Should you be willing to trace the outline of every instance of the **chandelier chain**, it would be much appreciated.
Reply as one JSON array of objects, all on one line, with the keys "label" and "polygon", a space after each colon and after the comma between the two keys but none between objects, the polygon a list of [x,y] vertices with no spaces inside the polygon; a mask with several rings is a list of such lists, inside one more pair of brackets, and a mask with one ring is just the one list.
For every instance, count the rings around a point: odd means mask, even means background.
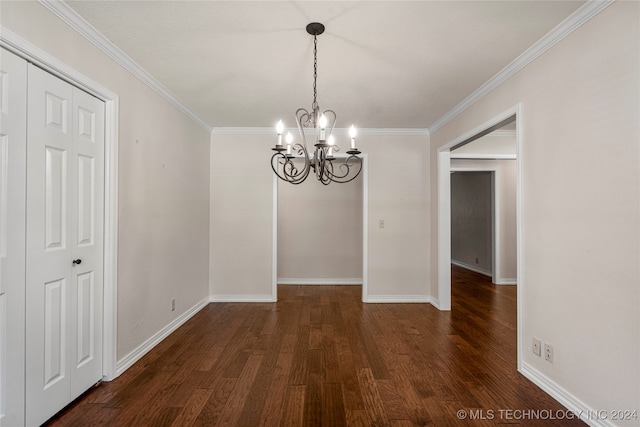
[{"label": "chandelier chain", "polygon": [[313,102],[312,106],[314,110],[317,105],[317,37],[318,36],[314,35],[314,69],[313,90],[314,95],[313,98]]}]

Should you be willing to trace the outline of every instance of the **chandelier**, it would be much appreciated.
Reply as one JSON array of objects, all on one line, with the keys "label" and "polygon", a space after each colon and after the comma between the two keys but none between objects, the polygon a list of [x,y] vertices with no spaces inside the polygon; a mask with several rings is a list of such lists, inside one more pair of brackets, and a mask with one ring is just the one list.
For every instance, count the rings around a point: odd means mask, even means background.
[{"label": "chandelier", "polygon": [[[314,48],[313,101],[310,112],[301,107],[296,111],[295,117],[300,136],[302,142],[295,142],[292,134],[288,132],[285,138],[286,148],[283,142],[284,123],[280,120],[276,126],[277,140],[271,160],[271,166],[275,174],[284,181],[294,184],[304,182],[313,169],[316,178],[326,186],[332,182],[343,183],[350,182],[358,176],[362,169],[362,159],[357,155],[361,153],[355,146],[356,130],[353,124],[349,131],[351,142],[350,149],[346,152],[346,156],[337,157],[333,154],[340,151],[333,135],[336,119],[336,113],[331,110],[320,110],[317,101],[317,36],[323,33],[325,29],[323,24],[314,22],[307,25],[306,30],[314,38]],[[314,151],[310,154],[307,147],[307,136],[311,139],[315,138]]]}]

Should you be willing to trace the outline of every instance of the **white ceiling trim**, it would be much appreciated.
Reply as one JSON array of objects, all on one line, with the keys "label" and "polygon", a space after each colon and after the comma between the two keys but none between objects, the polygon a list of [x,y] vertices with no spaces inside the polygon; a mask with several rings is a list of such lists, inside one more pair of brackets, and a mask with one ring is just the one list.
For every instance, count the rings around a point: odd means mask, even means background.
[{"label": "white ceiling trim", "polygon": [[490,79],[482,85],[452,109],[428,127],[428,132],[432,134],[456,117],[480,99],[507,80],[549,49],[599,13],[616,0],[590,0],[562,22]]},{"label": "white ceiling trim", "polygon": [[489,160],[516,160],[517,158],[516,154],[485,154],[463,153],[456,153],[454,151],[450,153],[450,159],[466,159]]},{"label": "white ceiling trim", "polygon": [[[423,128],[357,128],[357,136],[366,135],[412,135],[425,136],[429,135],[428,130]],[[211,129],[211,133],[215,135],[275,135],[275,127],[215,127]],[[335,128],[332,134],[339,135],[349,135],[349,128]],[[299,133],[297,128],[289,128],[284,130],[295,134]]]},{"label": "white ceiling trim", "polygon": [[113,59],[125,69],[174,106],[195,122],[208,131],[211,132],[212,127],[190,109],[163,85],[149,74],[144,69],[125,53],[112,43],[101,33],[72,9],[62,0],[39,0],[37,1],[77,32]]}]

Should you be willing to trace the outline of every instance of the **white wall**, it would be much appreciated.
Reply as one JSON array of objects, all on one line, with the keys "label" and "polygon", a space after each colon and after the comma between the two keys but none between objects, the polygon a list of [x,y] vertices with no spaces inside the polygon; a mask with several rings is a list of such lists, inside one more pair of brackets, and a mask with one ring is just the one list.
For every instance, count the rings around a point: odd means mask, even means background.
[{"label": "white wall", "polygon": [[[368,294],[364,298],[371,301],[428,301],[429,181],[427,166],[429,162],[428,134],[417,134],[359,130],[358,146],[366,155],[368,166],[367,200],[368,234],[368,260],[363,260],[368,267]],[[275,138],[273,134],[224,134],[212,133],[211,178],[211,275],[210,292],[217,300],[264,300],[273,296],[273,174],[269,163]],[[234,157],[216,155],[216,150],[225,147],[242,147],[241,153]],[[385,220],[385,229],[378,228],[380,218]]]},{"label": "white wall", "polygon": [[275,295],[272,287],[273,235],[273,174],[269,162],[273,140],[272,135],[220,134],[214,132],[211,136],[210,235],[210,278],[209,291],[214,300],[252,301],[261,300],[275,300]]},{"label": "white wall", "polygon": [[[207,296],[208,269],[209,171],[209,132],[195,123],[36,2],[2,2],[1,24],[113,92],[119,96],[119,167],[118,297],[118,341],[117,357],[121,359]],[[169,301],[176,298],[176,310],[171,313]]]},{"label": "white wall", "polygon": [[[429,135],[399,135],[364,135],[358,138],[360,149],[368,155],[369,168],[368,173],[368,241],[369,245],[368,274],[368,302],[397,300],[405,301],[429,301],[428,279],[429,275],[429,228],[430,210],[429,191],[430,179],[428,167],[429,163]],[[379,228],[379,222],[382,218],[385,224],[384,228]]]},{"label": "white wall", "polygon": [[[362,266],[363,196],[362,173],[351,182],[340,184],[335,183],[325,186],[314,177],[313,173],[303,184],[293,185],[278,179],[278,273],[279,283],[362,283]],[[334,161],[337,168],[342,160],[338,158]],[[301,168],[303,162],[299,161]]]},{"label": "white wall", "polygon": [[[432,135],[432,191],[435,195],[436,149],[522,102],[522,149],[519,153],[522,164],[522,260],[519,283],[522,287],[522,313],[524,337],[523,370],[538,381],[557,386],[554,392],[598,410],[640,409],[640,143],[639,121],[640,69],[640,4],[636,2],[615,2]],[[554,345],[554,364],[549,363],[529,351],[534,336]],[[436,240],[432,244],[431,294],[437,295]],[[437,216],[434,212],[430,229],[437,230]]]}]

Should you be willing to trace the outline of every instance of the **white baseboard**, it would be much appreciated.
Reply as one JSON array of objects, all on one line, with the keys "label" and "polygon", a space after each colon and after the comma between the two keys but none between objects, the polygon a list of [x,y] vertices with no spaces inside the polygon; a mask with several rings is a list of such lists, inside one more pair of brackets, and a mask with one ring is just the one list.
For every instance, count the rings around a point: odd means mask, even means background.
[{"label": "white baseboard", "polygon": [[494,284],[499,285],[517,285],[517,279],[513,278],[498,278],[494,283]]},{"label": "white baseboard", "polygon": [[368,303],[433,303],[432,297],[425,295],[370,295],[364,298],[363,297],[363,302]]},{"label": "white baseboard", "polygon": [[523,362],[520,372],[535,384],[587,424],[592,427],[613,427],[614,425],[607,419],[602,416],[598,416],[598,412],[584,403],[553,381],[527,363]]},{"label": "white baseboard", "polygon": [[116,378],[139,360],[169,335],[173,332],[207,305],[209,304],[209,298],[207,297],[200,301],[188,310],[144,342],[139,346],[117,362],[116,367]]},{"label": "white baseboard", "polygon": [[278,278],[277,283],[280,285],[362,285],[363,281],[362,278]]},{"label": "white baseboard", "polygon": [[227,294],[222,294],[218,295],[211,295],[208,302],[253,302],[251,303],[277,302],[277,298],[273,295],[269,294],[257,295],[228,294]]},{"label": "white baseboard", "polygon": [[458,261],[452,259],[450,263],[459,267],[464,268],[489,277],[492,277],[492,272],[481,268]]}]

